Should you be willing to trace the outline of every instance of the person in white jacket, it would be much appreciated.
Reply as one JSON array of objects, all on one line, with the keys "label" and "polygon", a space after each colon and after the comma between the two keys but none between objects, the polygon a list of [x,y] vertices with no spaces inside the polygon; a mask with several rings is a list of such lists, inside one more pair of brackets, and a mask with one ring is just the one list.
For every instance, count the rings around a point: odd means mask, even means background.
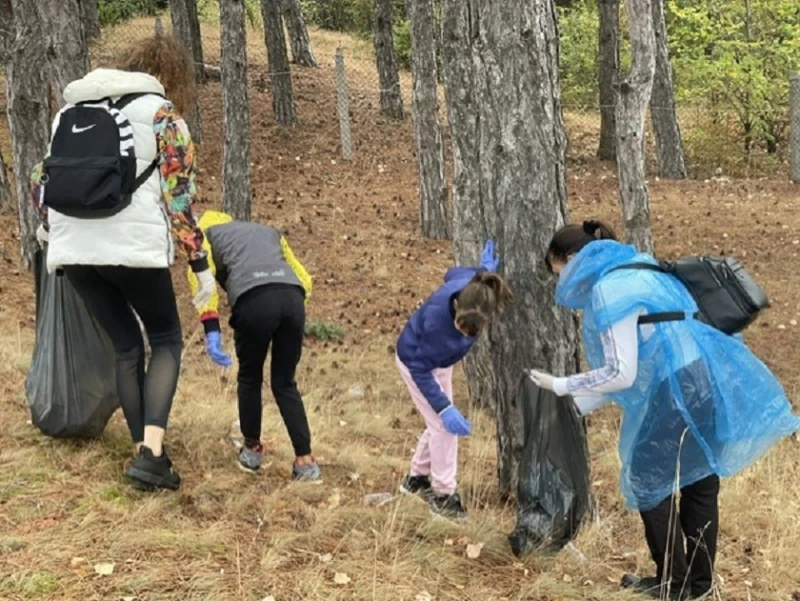
[{"label": "person in white jacket", "polygon": [[[115,348],[119,400],[136,449],[136,458],[125,472],[133,485],[140,490],[178,489],[181,480],[162,444],[178,380],[183,342],[181,326],[169,268],[174,259],[174,237],[200,282],[193,303],[204,306],[217,288],[202,246],[203,235],[192,213],[195,179],[194,147],[187,126],[180,114],[190,108],[193,85],[192,62],[186,51],[170,36],[156,36],[138,43],[123,56],[118,69],[96,69],[64,88],[65,108],[56,116],[48,159],[33,171],[33,199],[42,221],[37,237],[47,241],[47,270],[62,270],[112,340]],[[63,117],[70,107],[95,106],[105,102],[116,108],[120,98],[117,122],[122,124],[118,144],[128,144],[135,152],[136,186],[125,207],[112,215],[87,218],[63,213],[48,204],[48,198],[65,197],[63,182],[70,182],[70,172],[63,171],[64,156],[80,152],[82,139],[95,150],[107,142],[100,116],[97,123],[91,123],[92,110],[74,114],[72,129],[66,129],[70,117]],[[151,350],[149,365],[145,368],[145,347],[137,316],[141,319]],[[74,135],[72,150],[63,140]],[[53,189],[56,179],[63,189]],[[59,133],[60,118],[64,124]]]}]

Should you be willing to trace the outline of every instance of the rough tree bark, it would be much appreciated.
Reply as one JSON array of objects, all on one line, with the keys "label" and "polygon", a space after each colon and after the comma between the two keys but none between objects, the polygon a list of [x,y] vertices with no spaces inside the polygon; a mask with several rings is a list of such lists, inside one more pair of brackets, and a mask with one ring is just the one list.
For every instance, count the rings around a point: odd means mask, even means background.
[{"label": "rough tree bark", "polygon": [[101,30],[99,19],[99,4],[98,0],[80,0],[81,19],[83,23],[84,32],[87,42],[99,37]]},{"label": "rough tree bark", "polygon": [[11,200],[11,191],[10,182],[8,178],[8,173],[2,151],[0,148],[0,209],[6,208]]},{"label": "rough tree bark", "polygon": [[[173,35],[191,54],[194,67],[196,85],[206,82],[200,26],[196,0],[170,0],[170,11]],[[195,100],[192,114],[186,116],[193,140],[198,144],[202,142],[202,119],[199,94],[195,94]]]},{"label": "rough tree bark", "polygon": [[414,126],[420,185],[420,216],[422,235],[436,239],[449,239],[451,235],[451,221],[447,205],[448,197],[444,169],[444,154],[441,128],[438,112],[438,86],[435,25],[432,0],[406,0],[407,12],[411,24]]},{"label": "rough tree bark", "polygon": [[651,94],[655,67],[655,40],[650,0],[626,0],[630,30],[632,64],[630,73],[619,83],[617,111],[617,160],[619,185],[626,236],[628,241],[644,252],[653,252],[653,245],[650,224],[650,202],[645,176],[645,117]]},{"label": "rough tree bark", "polygon": [[265,44],[267,48],[273,108],[277,123],[290,126],[296,123],[290,67],[287,51],[279,4],[280,0],[261,0],[262,17],[264,25]]},{"label": "rough tree bark", "polygon": [[659,173],[660,177],[667,179],[683,179],[687,176],[680,130],[676,111],[672,73],[669,54],[668,41],[665,19],[665,0],[651,0],[655,41],[655,69],[650,106],[651,115],[656,141]]},{"label": "rough tree bark", "polygon": [[251,210],[250,157],[250,126],[247,81],[246,32],[245,21],[245,0],[220,0],[220,19],[222,32],[221,49],[222,66],[221,70],[223,97],[223,210],[232,215],[236,219],[249,221]]},{"label": "rough tree bark", "polygon": [[502,491],[511,492],[516,482],[518,461],[523,443],[521,409],[514,405],[514,395],[524,368],[538,367],[557,374],[573,373],[578,367],[577,340],[574,316],[554,306],[554,279],[547,273],[542,260],[553,233],[564,224],[566,216],[565,139],[560,101],[558,66],[558,40],[555,8],[552,0],[442,0],[442,11],[446,93],[450,111],[456,178],[453,203],[455,220],[454,247],[458,264],[476,264],[485,238],[494,238],[502,260],[501,271],[515,292],[516,302],[487,333],[465,367],[473,400],[496,406],[498,445],[498,472]]},{"label": "rough tree bark", "polygon": [[619,73],[619,0],[598,0],[599,8],[599,46],[598,63],[599,97],[601,120],[601,127],[600,140],[597,156],[602,160],[612,161],[616,160],[616,111],[617,95],[615,87]]},{"label": "rough tree bark", "polygon": [[311,48],[309,35],[305,20],[302,11],[300,0],[283,0],[282,6],[283,12],[283,17],[286,23],[289,34],[293,62],[301,66],[308,67],[317,67],[317,62]]},{"label": "rough tree bark", "polygon": [[402,120],[404,116],[404,110],[394,45],[393,31],[392,0],[376,0],[373,22],[374,46],[380,89],[380,97],[381,113],[393,119]]},{"label": "rough tree bark", "polygon": [[18,205],[20,252],[21,261],[24,268],[30,271],[37,246],[35,234],[38,222],[30,196],[29,174],[44,156],[49,142],[51,89],[50,70],[41,66],[47,64],[50,45],[48,25],[51,21],[42,13],[53,9],[51,0],[11,0],[10,4],[0,4],[4,12],[10,7],[12,14],[2,20],[4,26],[11,25],[14,36],[6,54],[6,74],[7,108],[12,150],[12,161]]},{"label": "rough tree bark", "polygon": [[[38,0],[36,9],[41,11],[42,19],[40,26],[43,32],[48,32],[48,61],[52,69],[54,92],[60,106],[64,104],[62,93],[67,84],[83,77],[89,70],[89,57],[87,41],[84,33],[80,6],[78,0]],[[18,10],[13,13],[18,16]],[[13,5],[17,0],[12,0]]]}]

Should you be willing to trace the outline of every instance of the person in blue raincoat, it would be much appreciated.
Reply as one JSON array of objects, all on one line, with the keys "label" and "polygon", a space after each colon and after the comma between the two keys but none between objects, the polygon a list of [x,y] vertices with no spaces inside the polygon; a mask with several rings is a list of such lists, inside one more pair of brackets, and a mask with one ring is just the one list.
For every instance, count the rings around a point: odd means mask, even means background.
[{"label": "person in blue raincoat", "polygon": [[[545,259],[550,271],[559,276],[555,299],[558,305],[583,312],[582,336],[590,371],[567,377],[557,377],[531,369],[532,381],[561,395],[571,394],[582,413],[588,413],[611,400],[623,409],[619,454],[622,462],[620,485],[628,507],[640,511],[650,552],[657,569],[656,576],[642,579],[626,574],[622,584],[657,598],[699,598],[711,592],[717,543],[719,478],[732,476],[757,461],[782,438],[800,429],[800,418],[792,414],[790,404],[779,382],[764,364],[737,338],[693,319],[638,325],[640,314],[674,311],[697,312],[697,305],[687,289],[673,276],[655,271],[614,269],[635,262],[657,263],[653,257],[617,241],[612,229],[597,221],[565,226],[554,235]],[[679,513],[675,513],[675,491],[680,490]]]}]

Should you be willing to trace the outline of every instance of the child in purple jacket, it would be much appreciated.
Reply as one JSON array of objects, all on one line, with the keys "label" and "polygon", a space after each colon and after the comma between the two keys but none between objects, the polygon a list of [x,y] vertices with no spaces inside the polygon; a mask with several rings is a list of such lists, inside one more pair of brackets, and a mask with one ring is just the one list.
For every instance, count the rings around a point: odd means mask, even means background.
[{"label": "child in purple jacket", "polygon": [[456,488],[458,437],[471,435],[471,425],[452,402],[452,374],[454,365],[465,357],[481,332],[513,299],[512,293],[502,278],[494,272],[500,262],[494,253],[494,244],[490,239],[484,249],[481,268],[467,267],[453,267],[445,274],[444,282],[409,319],[398,341],[396,363],[417,408],[425,420],[426,428],[419,440],[411,465],[411,469],[401,486],[401,492],[411,495],[420,494],[426,498],[435,514],[457,519],[465,517],[466,512]]}]

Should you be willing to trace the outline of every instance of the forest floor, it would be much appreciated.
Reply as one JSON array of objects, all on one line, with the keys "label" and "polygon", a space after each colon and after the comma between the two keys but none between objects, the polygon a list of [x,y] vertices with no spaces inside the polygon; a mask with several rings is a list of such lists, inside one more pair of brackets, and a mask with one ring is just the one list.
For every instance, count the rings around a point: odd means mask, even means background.
[{"label": "forest floor", "polygon": [[[456,401],[474,422],[474,436],[463,441],[460,456],[461,485],[471,518],[462,526],[431,518],[422,503],[401,498],[383,507],[364,507],[363,495],[396,490],[423,425],[395,371],[392,348],[407,316],[438,284],[452,260],[450,244],[424,240],[419,236],[416,170],[410,121],[394,124],[377,116],[377,95],[353,93],[355,161],[340,161],[332,77],[328,65],[318,70],[294,70],[300,125],[289,131],[274,126],[269,99],[254,73],[252,92],[253,219],[280,227],[316,280],[308,317],[344,327],[342,342],[307,340],[299,376],[325,481],[320,484],[290,484],[291,449],[274,403],[265,388],[264,436],[269,462],[264,474],[253,477],[238,471],[227,429],[236,417],[235,372],[217,369],[204,354],[201,330],[192,309],[182,261],[173,270],[187,339],[182,372],[168,434],[170,452],[184,480],[180,492],[141,495],[124,483],[123,469],[132,456],[127,430],[118,411],[99,440],[81,442],[49,440],[31,426],[23,389],[34,341],[34,301],[32,277],[18,268],[15,216],[7,210],[0,217],[0,488],[0,600],[279,600],[537,601],[637,599],[616,586],[623,572],[652,572],[638,516],[624,509],[617,486],[619,410],[609,407],[591,418],[589,430],[593,487],[599,501],[600,519],[584,528],[575,542],[586,563],[565,552],[553,557],[514,558],[506,538],[515,523],[514,505],[502,501],[496,485],[493,417],[470,405],[460,370],[456,382]],[[718,180],[650,183],[657,253],[667,258],[695,252],[731,253],[743,259],[771,295],[773,306],[746,334],[747,343],[777,373],[792,399],[798,395],[800,344],[800,279],[796,275],[800,238],[797,188],[781,180]],[[723,483],[717,598],[740,601],[797,601],[800,597],[800,513],[798,444],[789,438],[751,469]],[[596,124],[583,130],[570,126],[571,144],[586,144],[582,157],[568,163],[569,208],[572,219],[594,217],[620,224],[614,168],[589,158],[597,138]],[[202,91],[206,142],[199,149],[198,211],[221,206],[221,96],[219,84],[210,82]],[[330,49],[342,39],[315,32],[314,45]],[[351,64],[358,66],[357,42],[345,48]],[[8,157],[8,131],[1,123],[0,144]],[[230,350],[232,334],[225,325],[224,336]]]}]

